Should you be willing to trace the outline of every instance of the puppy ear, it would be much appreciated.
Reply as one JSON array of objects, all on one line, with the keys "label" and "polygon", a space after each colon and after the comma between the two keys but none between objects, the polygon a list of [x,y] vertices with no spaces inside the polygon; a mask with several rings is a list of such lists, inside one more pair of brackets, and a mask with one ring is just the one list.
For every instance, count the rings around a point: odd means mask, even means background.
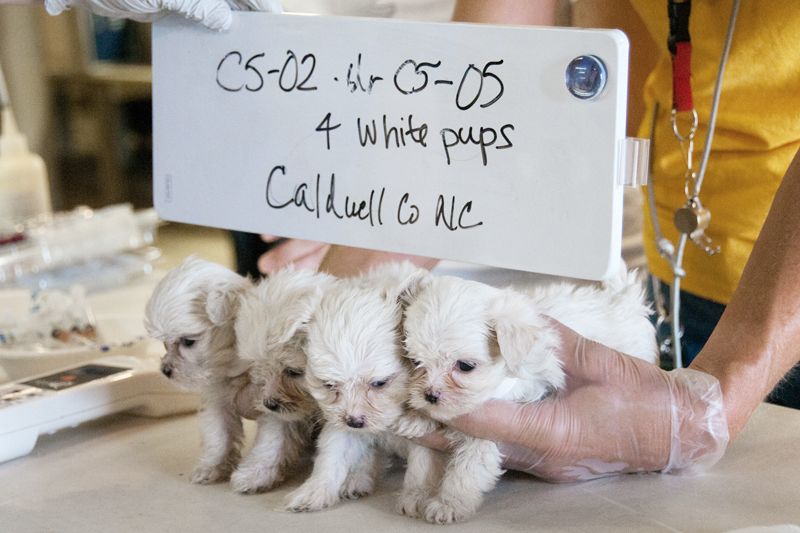
[{"label": "puppy ear", "polygon": [[320,303],[322,297],[323,289],[318,286],[310,286],[301,294],[297,295],[291,303],[283,308],[282,312],[285,318],[284,322],[279,326],[273,337],[274,342],[283,344],[294,338],[304,339],[306,327]]},{"label": "puppy ear", "polygon": [[310,319],[298,325],[294,332],[294,334],[291,338],[292,342],[294,342],[296,346],[301,347],[304,352],[308,339],[308,324]]},{"label": "puppy ear", "polygon": [[563,374],[556,352],[559,342],[558,334],[547,322],[546,317],[537,311],[535,304],[523,295],[514,291],[506,289],[499,292],[490,304],[488,325],[495,337],[501,356],[512,375],[527,378],[543,378],[550,386],[557,387],[563,385]]},{"label": "puppy ear", "polygon": [[386,298],[395,304],[399,305],[404,310],[415,300],[420,293],[430,282],[431,275],[426,269],[418,268],[409,273],[397,284],[386,289]]},{"label": "puppy ear", "polygon": [[207,292],[205,306],[207,315],[212,324],[219,326],[232,322],[235,318],[239,308],[239,298],[242,293],[250,283],[246,278],[241,278],[237,283],[229,284],[214,288]]}]

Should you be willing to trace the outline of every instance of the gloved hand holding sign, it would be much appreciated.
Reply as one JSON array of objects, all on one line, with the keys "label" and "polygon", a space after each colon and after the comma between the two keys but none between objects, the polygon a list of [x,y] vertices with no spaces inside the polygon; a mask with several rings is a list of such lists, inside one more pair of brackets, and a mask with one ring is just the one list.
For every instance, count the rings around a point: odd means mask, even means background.
[{"label": "gloved hand holding sign", "polygon": [[176,12],[191,20],[199,22],[212,30],[227,30],[232,22],[231,10],[262,11],[280,13],[282,9],[280,0],[45,0],[45,6],[49,14],[57,15],[74,6],[81,6],[98,15],[115,18],[124,18],[144,22],[151,22],[169,12]]}]

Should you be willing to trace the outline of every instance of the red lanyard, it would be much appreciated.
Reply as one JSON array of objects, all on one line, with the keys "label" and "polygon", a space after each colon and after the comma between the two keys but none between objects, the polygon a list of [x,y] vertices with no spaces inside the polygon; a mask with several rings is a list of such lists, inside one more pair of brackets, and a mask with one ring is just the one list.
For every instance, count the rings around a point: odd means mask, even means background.
[{"label": "red lanyard", "polygon": [[685,112],[694,110],[692,97],[691,82],[691,40],[689,30],[689,19],[691,11],[691,0],[668,0],[669,30],[668,47],[672,57],[673,85],[673,110],[677,112]]}]

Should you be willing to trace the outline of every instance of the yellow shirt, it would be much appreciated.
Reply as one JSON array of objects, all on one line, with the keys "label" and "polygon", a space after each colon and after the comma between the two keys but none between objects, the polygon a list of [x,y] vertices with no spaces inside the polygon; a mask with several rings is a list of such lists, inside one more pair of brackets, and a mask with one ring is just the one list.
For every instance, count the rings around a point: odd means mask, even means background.
[{"label": "yellow shirt", "polygon": [[[711,155],[699,199],[713,214],[707,233],[722,250],[717,256],[709,256],[690,241],[687,245],[683,266],[687,273],[681,287],[692,294],[723,303],[729,301],[767,214],[777,188],[790,162],[800,146],[800,3],[795,0],[742,0],[723,83]],[[675,210],[685,203],[684,184],[685,160],[669,125],[672,100],[671,60],[666,45],[668,31],[667,2],[663,0],[630,0],[663,52],[645,85],[645,104],[648,110],[638,135],[649,137],[655,101],[659,103],[653,152],[654,163],[652,181],[662,233],[676,244],[678,235],[672,220]],[[698,166],[705,141],[715,81],[733,0],[695,0],[692,4],[690,31],[692,39],[692,85],[694,101],[699,117],[699,126],[695,143],[695,170]],[[672,282],[672,269],[656,250],[649,213],[645,213],[645,247],[651,272],[663,281]]]}]

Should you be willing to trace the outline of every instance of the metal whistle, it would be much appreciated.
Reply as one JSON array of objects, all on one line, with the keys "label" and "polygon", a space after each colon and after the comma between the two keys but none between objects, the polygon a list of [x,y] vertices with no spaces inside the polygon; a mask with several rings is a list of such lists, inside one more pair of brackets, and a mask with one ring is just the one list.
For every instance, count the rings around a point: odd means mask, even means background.
[{"label": "metal whistle", "polygon": [[709,210],[703,207],[698,198],[693,198],[688,201],[687,205],[678,209],[674,216],[674,225],[680,232],[688,235],[694,244],[701,248],[709,255],[714,255],[720,252],[720,247],[713,245],[713,241],[705,234],[705,230],[709,226],[711,218],[711,214]]},{"label": "metal whistle", "polygon": [[706,209],[696,200],[690,200],[686,206],[680,208],[675,212],[674,219],[674,223],[677,229],[682,233],[690,235],[698,231],[703,232],[708,226],[711,219],[711,213]]}]

